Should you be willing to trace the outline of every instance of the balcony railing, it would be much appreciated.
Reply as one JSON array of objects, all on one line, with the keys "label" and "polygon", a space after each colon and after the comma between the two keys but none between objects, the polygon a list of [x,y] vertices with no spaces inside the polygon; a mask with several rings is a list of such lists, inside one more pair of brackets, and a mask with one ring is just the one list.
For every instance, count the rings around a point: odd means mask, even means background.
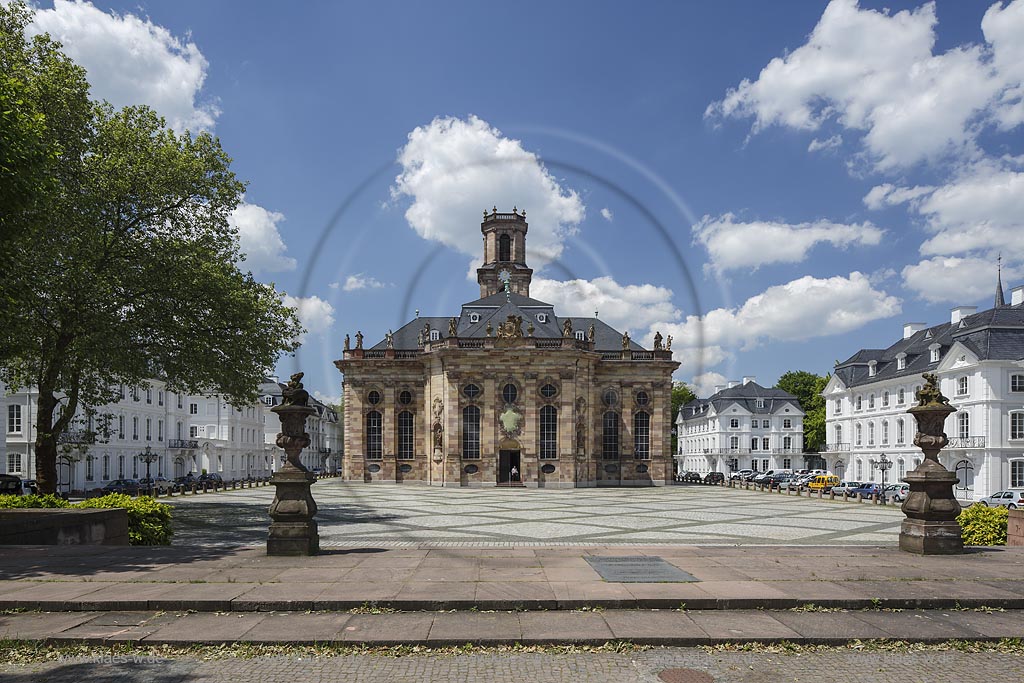
[{"label": "balcony railing", "polygon": [[88,430],[70,430],[62,432],[58,436],[58,443],[63,444],[95,444],[96,440],[96,433]]},{"label": "balcony railing", "polygon": [[824,444],[821,448],[821,452],[827,452],[831,453],[840,452],[847,452],[851,450],[851,443],[838,443]]},{"label": "balcony railing", "polygon": [[986,436],[972,436],[970,437],[966,437],[950,438],[947,448],[959,449],[976,448],[986,448]]},{"label": "balcony railing", "polygon": [[803,450],[800,448],[776,448],[772,450],[772,454],[802,454]]},{"label": "balcony railing", "polygon": [[177,449],[193,449],[198,448],[198,440],[170,439],[168,442],[168,448]]}]

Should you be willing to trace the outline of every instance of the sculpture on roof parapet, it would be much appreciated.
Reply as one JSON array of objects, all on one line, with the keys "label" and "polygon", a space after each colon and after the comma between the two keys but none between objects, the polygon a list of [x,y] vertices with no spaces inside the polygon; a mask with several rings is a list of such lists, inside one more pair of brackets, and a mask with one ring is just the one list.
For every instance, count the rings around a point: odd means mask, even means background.
[{"label": "sculpture on roof parapet", "polygon": [[663,338],[660,331],[656,331],[654,338],[654,350],[658,351],[663,349]]},{"label": "sculpture on roof parapet", "polygon": [[386,349],[394,349],[393,337],[393,333],[391,329],[389,329],[385,336]]},{"label": "sculpture on roof parapet", "polygon": [[356,349],[363,349],[363,336],[361,332],[357,330],[355,337],[356,343]]},{"label": "sculpture on roof parapet", "polygon": [[573,327],[571,319],[566,319],[563,324],[563,337],[567,338],[571,338],[573,335]]},{"label": "sculpture on roof parapet", "polygon": [[350,338],[349,334],[346,333],[346,334],[344,338],[344,347],[343,347],[345,351],[349,351],[350,349]]},{"label": "sculpture on roof parapet", "polygon": [[666,348],[667,351],[671,351],[671,347],[673,339],[672,335],[668,335],[667,339]]},{"label": "sculpture on roof parapet", "polygon": [[589,327],[587,333],[587,341],[593,343],[596,337],[596,329],[595,324],[592,323]]},{"label": "sculpture on roof parapet", "polygon": [[457,322],[458,324],[457,318],[453,317],[449,321],[449,326],[448,333],[449,337],[457,337]]},{"label": "sculpture on roof parapet", "polygon": [[630,336],[627,330],[626,332],[623,333],[622,340],[622,350],[625,351],[629,350],[630,346]]}]

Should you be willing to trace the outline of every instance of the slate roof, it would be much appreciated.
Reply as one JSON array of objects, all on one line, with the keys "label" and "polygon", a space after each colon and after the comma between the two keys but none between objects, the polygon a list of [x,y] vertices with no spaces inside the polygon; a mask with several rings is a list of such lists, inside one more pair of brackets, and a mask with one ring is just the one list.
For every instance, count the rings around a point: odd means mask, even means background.
[{"label": "slate roof", "polygon": [[[709,405],[719,414],[732,405],[737,404],[751,413],[761,415],[773,414],[786,406],[793,406],[802,416],[803,412],[798,400],[795,396],[781,389],[763,387],[755,382],[747,382],[723,389],[706,399],[694,399],[683,406],[681,410],[684,421],[701,419],[707,416]],[[764,399],[764,407],[757,407],[757,399]]]},{"label": "slate roof", "polygon": [[[534,325],[533,336],[537,338],[561,338],[565,319],[571,320],[574,331],[588,331],[591,324],[595,326],[595,351],[622,351],[622,333],[595,317],[560,317],[555,314],[554,305],[517,294],[500,292],[493,295],[463,304],[461,313],[457,318],[457,336],[464,339],[486,337],[488,322],[492,328],[492,337],[500,324],[506,321],[509,315],[523,316],[522,329],[525,337],[530,322]],[[417,317],[393,332],[393,345],[396,350],[417,350],[420,331],[429,323],[431,330],[437,330],[442,340],[448,337],[450,317]],[[382,340],[370,347],[374,350],[386,349],[386,341]],[[644,350],[642,346],[631,340],[629,349],[638,351]],[[477,322],[472,322],[473,313],[479,316]],[[542,323],[538,315],[543,315],[547,319]]]},{"label": "slate roof", "polygon": [[[918,331],[908,338],[899,340],[886,349],[862,349],[835,367],[834,373],[848,388],[904,376],[917,376],[935,369],[955,342],[960,342],[978,356],[979,360],[1002,360],[1015,361],[1024,359],[1024,303],[1013,306],[999,306],[964,317],[958,324],[947,322]],[[931,361],[930,346],[939,344],[939,361]],[[899,354],[906,354],[906,367],[900,371],[897,361]],[[876,361],[876,374],[870,377],[868,363],[871,359]]]}]

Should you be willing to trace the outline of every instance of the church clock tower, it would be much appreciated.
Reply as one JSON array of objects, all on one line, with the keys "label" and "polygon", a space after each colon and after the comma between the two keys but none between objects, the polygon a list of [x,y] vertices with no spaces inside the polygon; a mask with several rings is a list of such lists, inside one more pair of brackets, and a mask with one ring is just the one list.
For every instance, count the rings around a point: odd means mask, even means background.
[{"label": "church clock tower", "polygon": [[520,212],[515,207],[511,213],[499,213],[495,206],[490,214],[485,210],[481,225],[484,247],[484,264],[477,270],[481,299],[504,291],[504,281],[507,277],[510,292],[528,297],[533,271],[526,264],[526,255],[525,244],[528,227],[526,220],[526,211]]}]

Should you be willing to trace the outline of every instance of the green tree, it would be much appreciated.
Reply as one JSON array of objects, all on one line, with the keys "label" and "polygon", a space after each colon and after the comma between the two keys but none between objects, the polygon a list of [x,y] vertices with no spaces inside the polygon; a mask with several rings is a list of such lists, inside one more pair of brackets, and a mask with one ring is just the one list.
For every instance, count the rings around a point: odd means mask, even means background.
[{"label": "green tree", "polygon": [[[36,386],[38,393],[35,446],[37,479],[42,493],[56,489],[57,436],[71,424],[77,412],[113,401],[118,384],[137,385],[157,376],[167,381],[169,391],[218,393],[235,406],[256,400],[260,381],[283,353],[294,351],[301,325],[276,291],[239,269],[238,233],[227,222],[244,189],[230,169],[230,160],[212,135],[175,134],[150,108],[129,107],[116,111],[107,104],[89,104],[87,122],[76,145],[62,148],[56,190],[44,190],[35,197],[33,212],[20,221],[8,248],[9,267],[0,281],[0,299],[7,308],[0,330],[0,377],[13,387]],[[20,10],[0,5],[5,31]],[[41,110],[50,122],[50,109],[52,102]],[[18,42],[5,35],[5,44]]]},{"label": "green tree", "polygon": [[800,370],[786,372],[778,380],[776,387],[792,394],[798,398],[802,408],[806,414],[803,422],[804,428],[804,449],[810,451],[818,451],[825,442],[825,403],[822,394],[830,378],[830,375],[821,376],[810,372]]},{"label": "green tree", "polygon": [[[676,421],[680,408],[687,403],[695,399],[695,395],[685,382],[679,381],[674,381],[672,385],[671,401],[672,413],[672,427],[675,428]],[[672,453],[676,452],[678,436],[673,434],[672,441]]]}]

